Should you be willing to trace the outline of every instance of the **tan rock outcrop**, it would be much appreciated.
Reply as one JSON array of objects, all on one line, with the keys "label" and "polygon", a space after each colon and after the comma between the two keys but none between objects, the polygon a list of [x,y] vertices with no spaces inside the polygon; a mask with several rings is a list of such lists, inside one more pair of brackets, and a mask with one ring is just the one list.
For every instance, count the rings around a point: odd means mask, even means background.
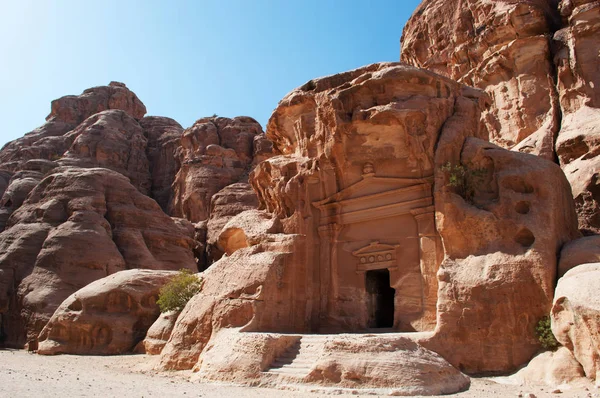
[{"label": "tan rock outcrop", "polygon": [[181,163],[181,167],[175,178],[173,186],[173,200],[171,204],[169,213],[175,216],[185,218],[193,222],[203,221],[209,219],[211,197],[226,186],[239,181],[242,177],[248,173],[253,160],[254,149],[253,144],[255,137],[262,135],[262,128],[254,119],[247,117],[237,117],[233,119],[218,117],[200,119],[191,127],[185,130],[182,137],[178,156]]},{"label": "tan rock outcrop", "polygon": [[587,236],[567,243],[561,250],[558,272],[558,278],[562,277],[566,272],[575,267],[582,264],[593,263],[600,263],[600,236]]},{"label": "tan rock outcrop", "polygon": [[54,311],[66,297],[95,280],[125,269],[134,268],[177,270],[182,268],[196,269],[192,253],[193,241],[190,232],[186,233],[161,211],[157,203],[134,188],[123,175],[107,169],[57,168],[37,185],[22,206],[13,213],[5,231],[0,234],[0,288],[0,306],[10,345],[22,345],[25,339],[33,342]]},{"label": "tan rock outcrop", "polygon": [[194,378],[205,381],[233,382],[246,384],[277,385],[303,382],[325,387],[359,388],[365,393],[400,396],[411,395],[432,395],[456,393],[469,387],[470,379],[458,371],[437,354],[427,350],[405,337],[390,335],[375,336],[353,335],[328,335],[318,336],[323,342],[313,361],[307,374],[294,380],[295,376],[290,373],[277,376],[265,372],[275,359],[301,339],[304,341],[307,337],[266,333],[255,333],[241,332],[237,329],[229,329],[221,331],[210,341],[202,355],[202,361]]},{"label": "tan rock outcrop", "polygon": [[506,150],[478,139],[468,137],[462,149],[443,137],[439,144],[435,161],[440,163],[455,162],[447,154],[460,155],[460,163],[469,170],[479,170],[481,174],[467,173],[467,184],[474,185],[474,196],[465,198],[449,185],[449,173],[438,173],[436,177],[435,194],[436,224],[444,245],[445,256],[438,273],[439,282],[437,324],[434,336],[425,345],[467,373],[504,372],[515,369],[529,360],[540,347],[534,332],[535,325],[551,308],[557,269],[557,254],[563,244],[578,236],[576,216],[567,180],[557,164],[534,156]]},{"label": "tan rock outcrop", "polygon": [[65,353],[85,355],[96,354],[121,354],[129,352],[146,336],[147,331],[159,315],[160,311],[156,302],[160,288],[178,273],[171,271],[164,271],[133,269],[119,272],[93,282],[69,296],[58,308],[40,334],[38,353],[44,355]]},{"label": "tan rock outcrop", "polygon": [[522,369],[514,375],[510,376],[508,380],[513,380],[519,384],[532,385],[545,385],[552,388],[560,387],[566,389],[579,385],[589,387],[590,382],[586,378],[581,366],[566,347],[560,347],[555,351],[547,351],[540,354],[533,358],[526,367]]},{"label": "tan rock outcrop", "polygon": [[0,162],[3,168],[13,171],[20,170],[24,162],[33,159],[39,159],[56,160],[67,150],[70,144],[65,141],[64,135],[92,115],[110,109],[122,110],[135,119],[141,119],[146,112],[146,108],[133,92],[128,89],[123,83],[112,82],[107,86],[101,86],[88,89],[78,96],[73,95],[62,97],[52,102],[51,113],[47,116],[45,124],[22,137],[5,145],[0,152]]},{"label": "tan rock outcrop", "polygon": [[248,210],[233,217],[224,225],[218,237],[217,243],[217,247],[229,256],[241,248],[249,247],[257,244],[264,240],[268,240],[270,234],[282,233],[282,226],[279,219],[264,211],[252,210]]},{"label": "tan rock outcrop", "polygon": [[293,312],[289,309],[297,306],[293,291],[290,287],[293,267],[290,251],[301,246],[301,237],[290,235],[274,235],[270,242],[238,250],[230,256],[222,258],[201,274],[204,282],[201,292],[192,298],[180,314],[168,342],[161,352],[161,367],[168,369],[190,369],[199,365],[199,358],[210,339],[218,334],[222,328],[243,328],[247,331],[264,330],[292,331],[294,327]]},{"label": "tan rock outcrop", "polygon": [[100,167],[113,170],[129,178],[132,184],[145,194],[149,193],[151,185],[148,160],[146,154],[147,140],[143,134],[143,130],[137,121],[122,110],[109,110],[95,114],[84,121],[76,128],[65,135],[66,141],[71,143],[69,149],[58,162],[64,166],[87,167]]},{"label": "tan rock outcrop", "polygon": [[561,130],[556,143],[556,150],[561,164],[570,182],[578,211],[580,227],[585,234],[600,234],[600,53],[600,44],[598,40],[600,33],[600,2],[589,0],[561,0],[559,7],[563,20],[563,28],[555,33],[554,38],[559,46],[555,57],[558,86],[563,117]]},{"label": "tan rock outcrop", "polygon": [[154,355],[159,355],[169,339],[175,325],[175,323],[180,313],[179,311],[168,311],[170,312],[161,313],[157,319],[147,331],[146,336],[142,342],[143,352],[147,354]]},{"label": "tan rock outcrop", "polygon": [[572,352],[576,360],[582,365],[587,377],[598,382],[600,378],[600,298],[598,294],[600,286],[600,263],[580,265],[570,270],[558,281],[551,313],[552,331],[558,341]]}]

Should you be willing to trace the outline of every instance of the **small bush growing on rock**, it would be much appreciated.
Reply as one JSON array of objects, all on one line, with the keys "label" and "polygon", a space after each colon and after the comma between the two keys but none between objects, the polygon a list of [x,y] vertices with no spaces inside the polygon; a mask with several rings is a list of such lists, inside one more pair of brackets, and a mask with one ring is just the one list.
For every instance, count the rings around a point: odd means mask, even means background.
[{"label": "small bush growing on rock", "polygon": [[560,345],[553,334],[551,327],[551,321],[549,316],[546,316],[540,319],[536,327],[536,332],[538,339],[540,343],[545,349],[552,350],[556,349]]},{"label": "small bush growing on rock", "polygon": [[181,311],[190,299],[202,289],[202,280],[188,270],[182,269],[171,281],[161,288],[157,302],[161,311],[161,312],[176,311]]},{"label": "small bush growing on rock", "polygon": [[484,177],[488,170],[484,168],[475,169],[473,168],[469,168],[459,164],[454,165],[449,162],[441,167],[441,169],[446,175],[447,181],[447,185],[453,188],[455,192],[466,200],[472,203],[476,192],[482,186]]}]

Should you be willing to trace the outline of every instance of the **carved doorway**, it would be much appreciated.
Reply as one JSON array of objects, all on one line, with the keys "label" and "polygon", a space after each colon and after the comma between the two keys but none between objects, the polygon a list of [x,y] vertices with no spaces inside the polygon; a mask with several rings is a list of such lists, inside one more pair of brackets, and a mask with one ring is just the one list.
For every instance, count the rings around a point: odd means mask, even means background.
[{"label": "carved doorway", "polygon": [[366,281],[368,320],[368,328],[392,328],[394,320],[394,308],[395,290],[390,285],[390,274],[388,269],[381,269],[377,270],[371,270],[366,272]]}]

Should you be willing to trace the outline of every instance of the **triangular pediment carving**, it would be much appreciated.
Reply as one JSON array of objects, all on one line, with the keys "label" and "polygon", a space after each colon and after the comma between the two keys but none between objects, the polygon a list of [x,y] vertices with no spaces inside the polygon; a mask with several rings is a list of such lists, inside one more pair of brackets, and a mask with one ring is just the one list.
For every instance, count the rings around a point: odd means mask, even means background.
[{"label": "triangular pediment carving", "polygon": [[318,207],[332,203],[348,201],[356,199],[367,199],[375,195],[379,195],[394,192],[400,193],[404,189],[416,188],[425,185],[431,186],[432,182],[432,177],[426,178],[405,178],[377,177],[373,175],[368,175],[363,177],[360,181],[342,190],[331,196],[320,201],[313,202],[314,205]]}]

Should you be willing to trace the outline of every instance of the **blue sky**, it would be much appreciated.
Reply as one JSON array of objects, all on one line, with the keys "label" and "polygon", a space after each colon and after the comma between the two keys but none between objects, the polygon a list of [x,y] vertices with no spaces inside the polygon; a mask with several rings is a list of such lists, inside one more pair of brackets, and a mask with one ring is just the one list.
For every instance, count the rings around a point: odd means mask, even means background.
[{"label": "blue sky", "polygon": [[258,120],[264,127],[277,102],[288,92],[313,78],[344,71],[375,62],[398,60],[401,29],[421,0],[360,1],[324,0],[279,1],[255,0],[186,1],[130,0],[0,0],[0,81],[3,92],[0,98],[0,146],[41,125],[50,110],[50,101],[66,94],[79,94],[86,88],[120,80],[129,86],[146,105],[149,115],[168,116],[187,127],[200,117],[216,114],[226,116],[248,115]]}]

